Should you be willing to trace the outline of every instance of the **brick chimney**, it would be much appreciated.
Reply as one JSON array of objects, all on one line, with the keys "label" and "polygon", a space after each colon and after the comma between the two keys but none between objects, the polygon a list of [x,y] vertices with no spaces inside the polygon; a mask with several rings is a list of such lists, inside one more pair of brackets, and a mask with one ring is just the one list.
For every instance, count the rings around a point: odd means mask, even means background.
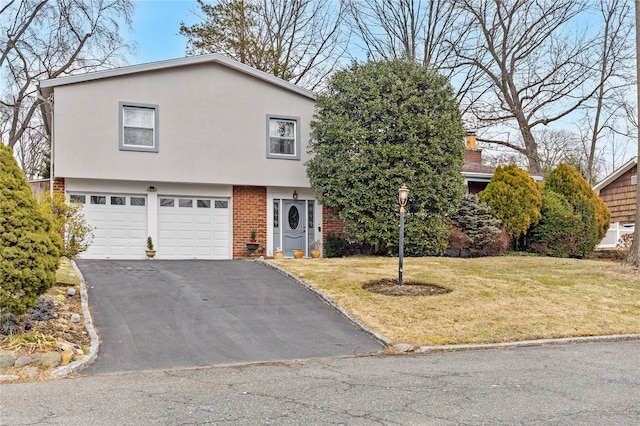
[{"label": "brick chimney", "polygon": [[471,150],[475,150],[476,148],[476,133],[473,131],[467,131],[466,140],[466,149]]}]

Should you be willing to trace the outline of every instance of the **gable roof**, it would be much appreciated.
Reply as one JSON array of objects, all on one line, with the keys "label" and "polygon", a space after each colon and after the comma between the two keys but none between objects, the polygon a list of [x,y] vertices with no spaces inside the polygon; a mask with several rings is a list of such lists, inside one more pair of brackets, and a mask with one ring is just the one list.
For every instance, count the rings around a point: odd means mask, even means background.
[{"label": "gable roof", "polygon": [[599,195],[600,190],[607,186],[628,171],[634,167],[638,162],[638,158],[634,157],[629,161],[622,166],[593,187],[594,191]]},{"label": "gable roof", "polygon": [[39,86],[44,97],[48,97],[53,91],[54,87],[115,77],[147,72],[150,71],[163,70],[206,63],[214,63],[222,65],[274,85],[306,97],[315,101],[316,98],[314,93],[294,84],[221,55],[217,54],[206,54],[162,61],[129,66],[81,74],[61,77],[39,81]]}]

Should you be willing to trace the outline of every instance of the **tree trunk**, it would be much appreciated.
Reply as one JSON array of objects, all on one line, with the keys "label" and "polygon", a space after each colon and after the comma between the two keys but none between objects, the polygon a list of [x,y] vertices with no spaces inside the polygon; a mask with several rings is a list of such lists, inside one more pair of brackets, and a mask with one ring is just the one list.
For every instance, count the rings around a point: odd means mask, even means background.
[{"label": "tree trunk", "polygon": [[522,135],[525,147],[525,151],[529,165],[529,174],[537,176],[543,176],[541,161],[538,152],[538,147],[530,128],[524,117],[516,117],[519,123],[519,127]]},{"label": "tree trunk", "polygon": [[[626,259],[626,263],[636,267],[640,267],[640,184],[636,184],[636,191],[637,189],[636,198],[635,227],[634,236],[631,247]],[[639,73],[640,73],[640,33],[639,29],[640,25],[640,0],[635,0],[636,40],[636,66]],[[637,93],[638,99],[638,105],[640,105],[640,79],[638,79],[638,89]],[[638,156],[637,160],[640,164],[640,141],[638,144]],[[638,114],[640,119],[640,108],[638,108]]]}]

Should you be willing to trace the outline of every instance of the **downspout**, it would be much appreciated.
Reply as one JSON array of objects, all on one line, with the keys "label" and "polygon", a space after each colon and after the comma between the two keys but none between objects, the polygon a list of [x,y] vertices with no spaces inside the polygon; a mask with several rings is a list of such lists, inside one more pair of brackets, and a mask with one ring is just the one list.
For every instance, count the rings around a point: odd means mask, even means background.
[{"label": "downspout", "polygon": [[[38,93],[37,97],[42,101],[40,108],[45,130],[50,140],[51,149],[50,156],[50,195],[53,199],[54,187],[54,133],[53,129],[54,105],[53,91],[48,98],[44,98],[39,82],[37,82],[37,89]],[[49,106],[49,112],[47,112],[47,103]]]},{"label": "downspout", "polygon": [[50,140],[51,144],[50,161],[50,194],[52,201],[54,194],[54,176],[55,178],[54,169],[54,163],[55,165],[54,156],[54,149],[55,145],[54,140],[55,140],[54,123],[54,103],[53,92],[48,100],[50,107]]}]

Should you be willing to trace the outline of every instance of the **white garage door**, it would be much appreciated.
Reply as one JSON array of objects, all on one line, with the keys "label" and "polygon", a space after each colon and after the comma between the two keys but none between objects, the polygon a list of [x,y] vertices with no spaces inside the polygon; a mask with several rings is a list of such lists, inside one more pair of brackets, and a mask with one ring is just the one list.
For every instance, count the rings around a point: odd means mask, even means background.
[{"label": "white garage door", "polygon": [[158,233],[157,257],[161,259],[231,259],[231,240],[229,200],[212,198],[172,196],[159,196]]},{"label": "white garage door", "polygon": [[80,194],[69,194],[71,198],[83,204],[83,210],[86,220],[93,228],[93,241],[88,250],[80,255],[81,258],[94,259],[139,259],[145,257],[145,253],[147,233],[147,204],[145,195]]}]

